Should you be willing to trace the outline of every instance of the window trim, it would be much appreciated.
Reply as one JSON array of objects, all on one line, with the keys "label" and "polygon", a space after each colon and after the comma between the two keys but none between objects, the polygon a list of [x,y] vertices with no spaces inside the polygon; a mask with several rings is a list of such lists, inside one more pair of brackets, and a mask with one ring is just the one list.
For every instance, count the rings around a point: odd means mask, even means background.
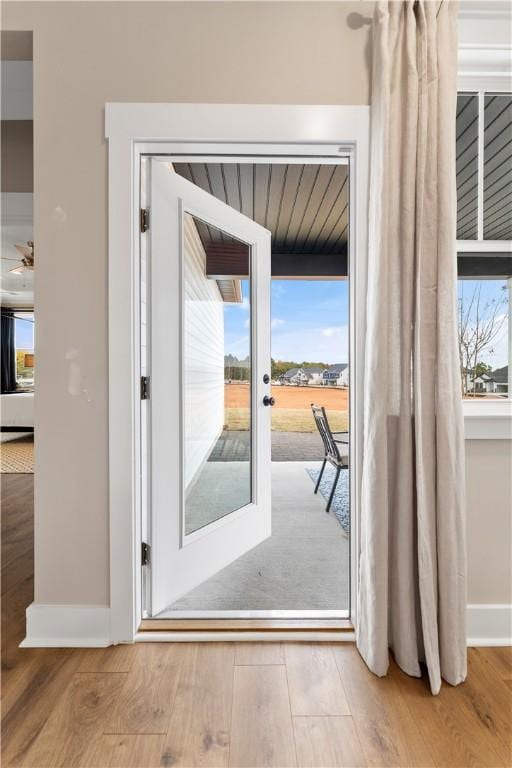
[{"label": "window trim", "polygon": [[502,240],[498,241],[494,240],[456,240],[457,253],[493,252],[506,253],[512,253],[512,240]]},{"label": "window trim", "polygon": [[[458,93],[473,93],[479,96],[479,146],[478,165],[479,175],[478,198],[478,231],[479,237],[483,236],[483,133],[481,129],[483,125],[483,99],[486,92],[512,93],[512,82],[510,66],[512,46],[500,44],[490,44],[460,43],[458,49]],[[509,373],[509,391],[507,399],[482,401],[463,400],[464,427],[465,439],[512,439],[512,396]],[[457,254],[481,252],[512,253],[512,241],[478,240],[456,240]],[[510,313],[512,305],[512,278],[509,278],[509,371],[512,358],[512,319]],[[473,18],[473,10],[468,16]],[[509,10],[506,15],[509,19]]]},{"label": "window trim", "polygon": [[501,400],[490,400],[484,403],[480,401],[463,400],[464,426],[464,435],[466,440],[483,439],[499,439],[512,440],[512,401],[510,398]]}]

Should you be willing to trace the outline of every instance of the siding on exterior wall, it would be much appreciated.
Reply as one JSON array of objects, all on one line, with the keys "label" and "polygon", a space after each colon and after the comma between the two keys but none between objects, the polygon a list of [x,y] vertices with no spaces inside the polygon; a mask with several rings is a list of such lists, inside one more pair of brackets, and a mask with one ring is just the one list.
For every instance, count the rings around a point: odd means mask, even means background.
[{"label": "siding on exterior wall", "polygon": [[205,271],[206,256],[193,219],[186,213],[184,230],[185,246],[185,261],[183,270],[184,316],[183,377],[185,465],[185,488],[189,488],[220,434],[224,419],[224,329],[223,302],[216,280],[206,278]]}]

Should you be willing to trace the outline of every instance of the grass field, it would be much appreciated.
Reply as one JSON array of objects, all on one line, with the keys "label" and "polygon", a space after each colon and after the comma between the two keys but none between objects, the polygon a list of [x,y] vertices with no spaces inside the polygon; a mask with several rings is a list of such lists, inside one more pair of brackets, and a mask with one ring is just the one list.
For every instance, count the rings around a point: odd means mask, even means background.
[{"label": "grass field", "polygon": [[[335,388],[317,387],[272,386],[272,394],[276,402],[272,410],[272,430],[279,431],[314,432],[316,428],[311,411],[311,403],[325,406],[332,431],[348,430],[348,418],[349,396],[348,390]],[[226,428],[230,430],[248,430],[249,385],[245,383],[233,383],[225,385],[225,400]]]}]

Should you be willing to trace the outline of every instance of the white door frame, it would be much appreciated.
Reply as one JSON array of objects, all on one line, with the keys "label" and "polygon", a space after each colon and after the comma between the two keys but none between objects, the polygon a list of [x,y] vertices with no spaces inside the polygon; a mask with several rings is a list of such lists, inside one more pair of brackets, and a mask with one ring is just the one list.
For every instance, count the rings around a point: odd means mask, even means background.
[{"label": "white door frame", "polygon": [[[362,457],[363,380],[367,254],[367,232],[370,108],[366,106],[320,106],[110,103],[105,106],[105,133],[108,140],[109,193],[108,294],[109,340],[109,507],[110,529],[110,638],[112,643],[131,642],[136,638],[141,618],[141,581],[140,390],[140,240],[139,223],[141,154],[261,155],[318,158],[343,155],[349,158],[351,172],[349,246],[350,284],[350,331],[351,453],[351,596],[350,615],[354,626],[356,619],[359,543],[359,504]],[[304,639],[315,634],[304,632]],[[206,634],[196,639],[209,639]]]}]

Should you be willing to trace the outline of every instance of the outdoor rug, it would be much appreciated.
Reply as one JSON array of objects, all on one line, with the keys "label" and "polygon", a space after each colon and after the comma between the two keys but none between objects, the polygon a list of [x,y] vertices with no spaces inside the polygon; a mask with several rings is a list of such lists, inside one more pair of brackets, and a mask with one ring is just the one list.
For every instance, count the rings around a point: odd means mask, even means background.
[{"label": "outdoor rug", "polygon": [[1,468],[1,473],[33,473],[34,469],[34,441],[33,434],[19,436],[9,439],[4,432],[0,446]]},{"label": "outdoor rug", "polygon": [[[348,468],[341,470],[331,507],[330,512],[334,514],[344,531],[348,534],[350,524],[349,501],[349,473]],[[327,465],[324,472],[319,488],[319,492],[327,502],[329,498],[334,480],[336,471],[334,467]],[[308,469],[306,471],[315,485],[320,473],[319,469]]]}]

